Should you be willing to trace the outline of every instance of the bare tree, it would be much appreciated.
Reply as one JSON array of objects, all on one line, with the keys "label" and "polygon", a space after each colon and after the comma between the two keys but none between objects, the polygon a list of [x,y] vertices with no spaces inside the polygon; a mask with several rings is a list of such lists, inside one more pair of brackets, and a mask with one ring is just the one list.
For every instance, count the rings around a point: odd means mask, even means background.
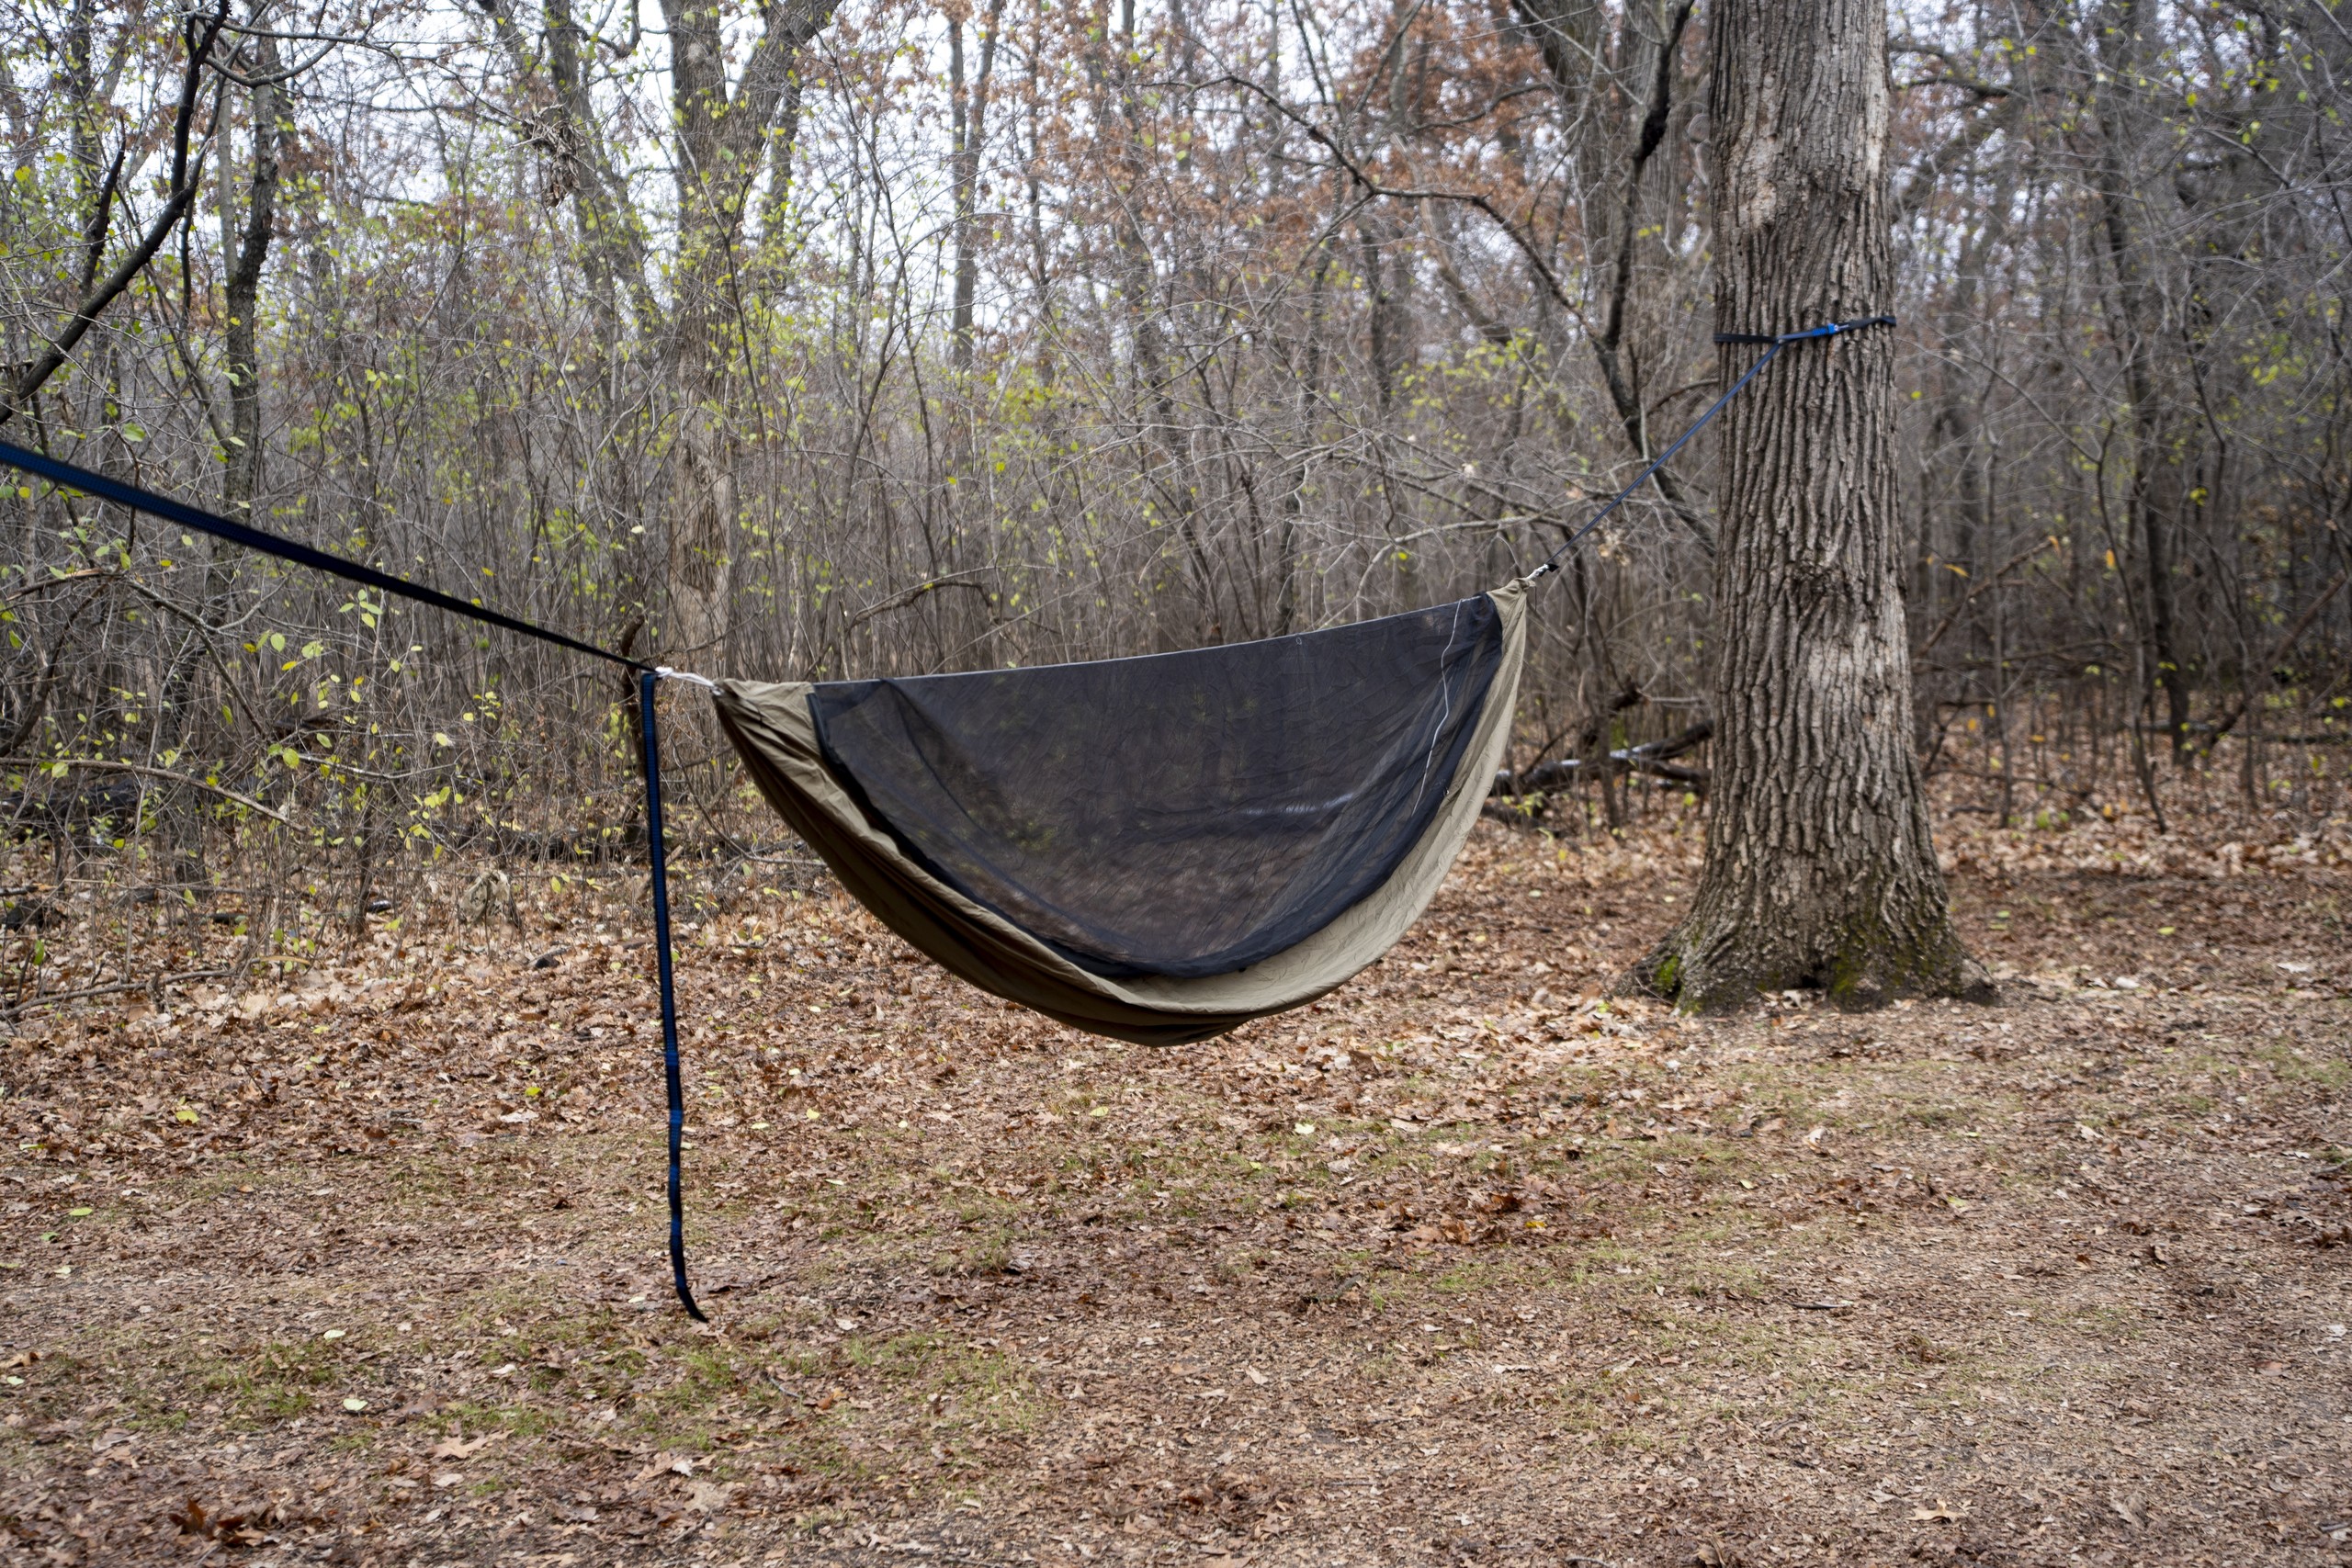
[{"label": "bare tree", "polygon": [[967,8],[955,11],[948,17],[951,175],[954,188],[955,258],[951,327],[955,364],[959,373],[969,373],[973,360],[973,337],[979,264],[977,207],[987,130],[989,91],[997,56],[1003,0],[989,0],[977,27],[978,62],[967,73],[965,26],[969,17]]},{"label": "bare tree", "polygon": [[[261,283],[277,223],[277,193],[281,178],[280,62],[275,36],[266,29],[266,8],[256,6],[250,89],[251,166],[243,194],[243,223],[237,220],[237,192],[227,175],[232,165],[228,152],[232,121],[225,112],[218,118],[222,149],[220,212],[225,277],[223,291],[225,369],[232,414],[222,491],[222,512],[233,519],[249,520],[263,460],[263,421],[258,350]],[[224,79],[223,98],[234,83]]]},{"label": "bare tree", "polygon": [[[89,180],[96,166],[96,132],[80,106],[72,114],[76,188],[88,191],[86,227],[82,250],[85,259],[73,311],[15,378],[6,403],[0,405],[0,425],[25,410],[49,379],[62,368],[103,312],[141,276],[187,215],[201,186],[201,147],[192,149],[195,118],[202,99],[206,64],[227,16],[227,0],[209,17],[190,15],[184,23],[185,63],[170,131],[171,170],[165,197],[132,246],[112,268],[99,272],[114,217],[122,159],[119,153],[111,173],[101,181]],[[94,87],[85,67],[93,7],[78,6],[69,24],[69,49],[68,90],[76,105],[85,106]]]},{"label": "bare tree", "polygon": [[776,155],[770,139],[793,132],[780,117],[791,102],[803,49],[831,20],[838,0],[769,0],[761,9],[758,33],[737,82],[730,89],[719,0],[662,0],[669,30],[679,238],[674,267],[675,299],[667,351],[676,401],[673,501],[668,513],[666,650],[680,654],[718,650],[729,629],[737,509],[735,422],[729,404],[748,347],[740,288],[742,221],[754,182]]}]

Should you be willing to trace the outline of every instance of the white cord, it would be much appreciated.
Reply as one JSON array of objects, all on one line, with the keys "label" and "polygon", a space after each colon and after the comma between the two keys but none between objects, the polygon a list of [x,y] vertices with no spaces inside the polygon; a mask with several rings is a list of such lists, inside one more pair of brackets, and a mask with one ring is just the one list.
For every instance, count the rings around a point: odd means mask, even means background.
[{"label": "white cord", "polygon": [[660,679],[687,682],[715,691],[718,682],[700,674],[675,670],[669,667],[657,667],[655,672]]}]

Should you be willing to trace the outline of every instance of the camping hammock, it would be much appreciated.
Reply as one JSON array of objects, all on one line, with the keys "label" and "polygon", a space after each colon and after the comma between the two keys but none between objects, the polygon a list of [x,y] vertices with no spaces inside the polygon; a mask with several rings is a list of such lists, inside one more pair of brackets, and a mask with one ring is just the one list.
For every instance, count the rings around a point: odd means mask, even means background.
[{"label": "camping hammock", "polygon": [[1323,996],[1382,956],[1432,897],[1470,829],[1508,742],[1524,647],[1525,591],[1645,483],[1787,345],[1894,321],[1882,315],[1779,335],[1716,333],[1716,342],[1768,344],[1766,351],[1691,426],[1532,571],[1490,592],[1429,609],[1289,637],[1140,658],[913,678],[810,683],[717,681],[640,661],[46,456],[0,442],[0,465],[288,560],[637,671],[648,808],[647,839],[669,1110],[670,1256],[678,1299],[699,1320],[685,1271],[681,1182],[684,1101],[677,1036],[655,694],[662,678],[709,688],[721,726],[764,796],[864,906],[910,943],[971,984],[1086,1032],[1148,1045],[1195,1042]]},{"label": "camping hammock", "polygon": [[1376,959],[1401,936],[1435,892],[1477,814],[1508,739],[1524,642],[1524,583],[1434,608],[1288,637],[1141,658],[911,679],[818,683],[718,682],[718,720],[763,795],[862,904],[910,944],[970,983],[1083,1031],[1148,1045],[1194,1042],[1323,995]]}]

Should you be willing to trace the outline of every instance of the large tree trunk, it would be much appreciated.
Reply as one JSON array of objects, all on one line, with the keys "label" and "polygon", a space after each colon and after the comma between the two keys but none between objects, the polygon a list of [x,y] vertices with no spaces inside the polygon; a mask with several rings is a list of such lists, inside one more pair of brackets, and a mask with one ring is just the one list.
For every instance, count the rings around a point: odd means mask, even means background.
[{"label": "large tree trunk", "polygon": [[[2165,699],[2166,725],[2176,761],[2183,758],[2188,745],[2189,692],[2177,637],[2177,540],[2190,504],[2188,455],[2198,443],[2198,421],[2161,381],[2157,357],[2161,343],[2177,332],[2162,278],[2154,274],[2132,220],[2136,210],[2143,227],[2166,235],[2176,232],[2180,215],[2171,191],[2170,138],[2145,105],[2142,54],[2151,18],[2143,0],[2124,0],[2123,5],[2093,14],[2099,25],[2095,54],[2099,147],[2091,169],[2100,205],[2100,229],[2116,280],[2107,300],[2132,404],[2133,464],[2129,502],[2145,581],[2144,656]],[[2126,160],[2152,147],[2166,151],[2159,169],[2143,177]]]},{"label": "large tree trunk", "polygon": [[[1911,740],[1911,688],[1900,561],[1890,331],[1793,345],[1727,412],[1720,427],[1724,473],[1716,574],[1718,730],[1702,878],[1690,914],[1637,970],[1636,980],[1693,1010],[1728,1010],[1768,990],[1819,987],[1840,1007],[1871,1007],[1908,993],[1990,998],[1991,983],[1951,929]],[[1894,290],[1886,193],[1888,113],[1883,0],[1722,0],[1712,15],[1718,329],[1728,332],[1785,331],[1883,311]],[[1758,350],[1740,345],[1724,353],[1726,385]]]}]

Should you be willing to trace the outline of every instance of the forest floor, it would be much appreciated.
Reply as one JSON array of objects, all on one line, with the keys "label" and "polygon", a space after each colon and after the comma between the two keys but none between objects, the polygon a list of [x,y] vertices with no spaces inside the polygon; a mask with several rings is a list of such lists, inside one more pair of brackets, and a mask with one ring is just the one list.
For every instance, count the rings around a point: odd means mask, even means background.
[{"label": "forest floor", "polygon": [[30,1015],[0,1029],[0,1560],[10,1562],[1392,1564],[2284,1564],[2352,1562],[2352,850],[2344,822],[2144,835],[2130,821],[2007,833],[1961,815],[1940,824],[1963,931],[2002,981],[1998,1007],[1920,1003],[1845,1017],[1795,995],[1722,1021],[1606,998],[1611,981],[1671,919],[1697,869],[1690,822],[1564,842],[1485,822],[1434,908],[1386,961],[1319,1005],[1193,1048],[1149,1051],[1079,1036],[944,978],[838,896],[752,888],[693,928],[680,958],[691,1100],[687,1239],[709,1327],[676,1309],[665,1277],[658,1038],[641,924],[579,890],[489,933],[390,920],[285,989]]}]

